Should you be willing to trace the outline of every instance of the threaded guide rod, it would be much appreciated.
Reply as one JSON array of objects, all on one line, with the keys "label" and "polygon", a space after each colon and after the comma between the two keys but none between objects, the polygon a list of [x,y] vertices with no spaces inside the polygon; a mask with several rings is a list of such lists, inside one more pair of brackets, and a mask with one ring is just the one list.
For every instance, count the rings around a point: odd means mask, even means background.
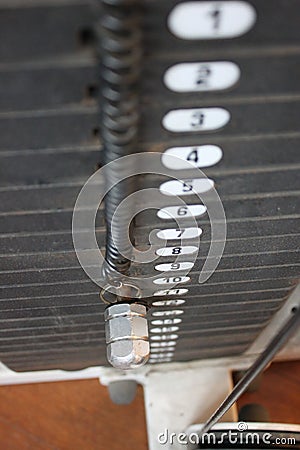
[{"label": "threaded guide rod", "polygon": [[[138,84],[140,76],[142,51],[140,2],[136,0],[102,0],[103,11],[100,26],[100,47],[102,86],[101,98],[102,116],[101,120],[102,126],[101,132],[103,141],[104,153],[103,163],[106,164],[119,158],[136,152],[139,120],[139,95]],[[119,204],[133,192],[134,188],[132,179],[127,179],[117,184],[113,181],[120,172],[126,175],[126,168],[123,161],[121,167],[116,164],[113,170],[108,171],[107,180],[114,186],[108,193],[105,200],[105,216],[107,232],[106,245],[106,259],[107,265],[105,269],[108,278],[120,274],[128,274],[130,266],[130,246],[127,239],[128,229],[131,219],[131,212],[130,207],[123,211],[114,221],[114,234],[112,238],[112,224],[113,216]]]},{"label": "threaded guide rod", "polygon": [[[138,83],[140,78],[142,53],[141,13],[139,0],[102,0],[102,16],[99,29],[100,33],[100,46],[102,89],[101,93],[102,125],[101,132],[104,150],[103,164],[107,164],[114,161],[114,167],[107,170],[106,179],[107,186],[113,186],[107,194],[105,200],[106,242],[106,263],[102,269],[103,274],[108,286],[119,286],[119,290],[114,299],[115,304],[108,307],[105,312],[107,353],[108,360],[115,368],[128,369],[135,368],[146,363],[149,357],[149,337],[145,306],[137,303],[127,303],[132,300],[126,294],[128,290],[122,283],[122,276],[129,275],[131,260],[131,249],[128,232],[133,244],[133,235],[131,226],[132,212],[130,205],[120,213],[116,213],[118,205],[134,191],[133,178],[126,178],[126,174],[130,173],[124,162],[119,163],[117,159],[137,152],[137,143],[140,113],[139,108],[139,94]],[[116,181],[122,172],[122,182]]]}]

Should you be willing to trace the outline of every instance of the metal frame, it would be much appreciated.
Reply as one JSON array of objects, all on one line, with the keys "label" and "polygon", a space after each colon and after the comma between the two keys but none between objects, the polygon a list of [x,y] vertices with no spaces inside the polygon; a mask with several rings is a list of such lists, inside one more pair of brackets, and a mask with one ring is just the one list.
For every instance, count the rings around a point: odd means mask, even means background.
[{"label": "metal frame", "polygon": [[[149,450],[156,450],[167,447],[160,444],[157,436],[166,429],[170,432],[181,433],[193,424],[204,422],[232,388],[231,371],[247,369],[286,319],[292,307],[300,306],[300,284],[281,309],[259,336],[246,353],[237,357],[213,359],[180,363],[149,365],[130,371],[124,371],[106,367],[93,367],[78,371],[72,371],[54,370],[16,373],[0,362],[0,385],[83,379],[99,378],[101,383],[107,386],[113,382],[128,380],[132,380],[143,386],[148,432]],[[300,331],[279,354],[276,360],[300,359]],[[233,421],[237,419],[237,410],[232,408],[224,417],[224,421]]]}]

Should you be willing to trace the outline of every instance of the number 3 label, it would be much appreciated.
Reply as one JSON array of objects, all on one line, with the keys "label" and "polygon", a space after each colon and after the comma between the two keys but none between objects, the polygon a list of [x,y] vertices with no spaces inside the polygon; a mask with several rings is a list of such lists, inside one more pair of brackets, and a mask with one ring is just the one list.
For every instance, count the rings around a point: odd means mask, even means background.
[{"label": "number 3 label", "polygon": [[207,108],[179,109],[170,111],[163,117],[162,124],[166,130],[173,132],[180,132],[201,131],[216,130],[225,126],[230,121],[230,114],[225,108],[211,107]]}]

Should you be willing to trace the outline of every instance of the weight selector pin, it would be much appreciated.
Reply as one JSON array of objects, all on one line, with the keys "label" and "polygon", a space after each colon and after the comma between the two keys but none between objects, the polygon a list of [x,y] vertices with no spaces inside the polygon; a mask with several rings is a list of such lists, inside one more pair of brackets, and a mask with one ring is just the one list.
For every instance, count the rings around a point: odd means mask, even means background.
[{"label": "weight selector pin", "polygon": [[106,333],[107,355],[108,360],[113,367],[123,370],[137,368],[145,364],[149,360],[150,351],[148,325],[146,316],[147,310],[145,306],[137,303],[118,303],[108,307],[105,312],[105,327]]}]

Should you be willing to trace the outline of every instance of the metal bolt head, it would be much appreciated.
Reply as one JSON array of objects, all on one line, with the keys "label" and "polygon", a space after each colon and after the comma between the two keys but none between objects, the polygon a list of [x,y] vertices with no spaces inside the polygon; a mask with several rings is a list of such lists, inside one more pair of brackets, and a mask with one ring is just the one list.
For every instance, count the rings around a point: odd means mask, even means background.
[{"label": "metal bolt head", "polygon": [[148,361],[150,352],[148,328],[146,313],[146,306],[138,304],[116,304],[109,307],[105,312],[106,332],[107,354],[108,360],[115,368],[124,369],[130,369],[140,367]]}]

